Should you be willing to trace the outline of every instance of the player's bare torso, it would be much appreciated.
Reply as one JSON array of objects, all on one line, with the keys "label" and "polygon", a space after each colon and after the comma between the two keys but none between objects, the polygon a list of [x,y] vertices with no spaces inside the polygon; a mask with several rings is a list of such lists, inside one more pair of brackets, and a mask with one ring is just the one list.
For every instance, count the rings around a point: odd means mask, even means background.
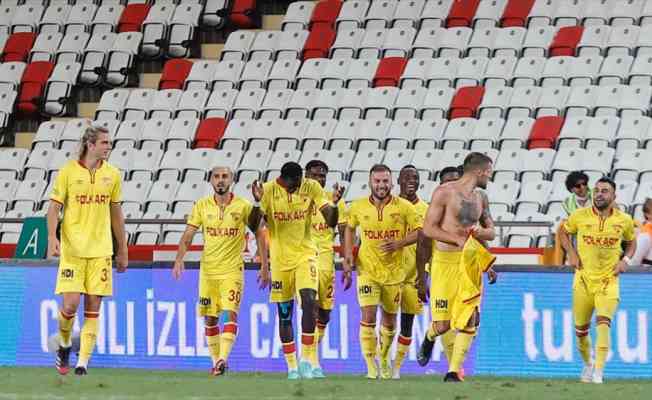
[{"label": "player's bare torso", "polygon": [[[485,193],[478,189],[474,189],[471,193],[465,193],[462,187],[455,182],[451,182],[440,186],[437,190],[443,192],[444,208],[443,216],[439,224],[442,229],[457,236],[464,237],[468,235],[470,229],[478,223],[485,211]],[[461,250],[459,246],[447,243],[436,241],[437,249],[445,251],[456,251]]]}]

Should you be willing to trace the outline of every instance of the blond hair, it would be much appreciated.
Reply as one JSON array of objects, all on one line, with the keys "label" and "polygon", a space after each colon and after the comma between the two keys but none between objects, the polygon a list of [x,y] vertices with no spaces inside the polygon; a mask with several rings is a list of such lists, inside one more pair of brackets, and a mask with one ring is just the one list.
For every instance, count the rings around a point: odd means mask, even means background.
[{"label": "blond hair", "polygon": [[88,146],[90,143],[95,144],[100,134],[104,133],[107,134],[110,132],[107,129],[101,126],[94,126],[89,120],[89,125],[82,136],[80,144],[79,159],[82,160],[86,155],[88,151]]}]

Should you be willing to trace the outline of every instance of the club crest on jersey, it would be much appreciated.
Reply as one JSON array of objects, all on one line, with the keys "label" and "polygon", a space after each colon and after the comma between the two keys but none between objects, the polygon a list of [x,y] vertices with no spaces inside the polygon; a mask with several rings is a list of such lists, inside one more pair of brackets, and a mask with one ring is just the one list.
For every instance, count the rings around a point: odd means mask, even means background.
[{"label": "club crest on jersey", "polygon": [[618,233],[621,234],[623,230],[623,226],[619,224],[616,224],[612,225],[614,230]]},{"label": "club crest on jersey", "polygon": [[102,179],[102,183],[106,186],[110,186],[112,183],[112,179],[109,177],[103,177]]},{"label": "club crest on jersey", "polygon": [[235,212],[231,212],[230,214],[232,219],[235,221],[239,221],[241,218],[241,213]]},{"label": "club crest on jersey", "polygon": [[74,182],[79,185],[80,185],[84,183],[83,179],[78,179]]},{"label": "club crest on jersey", "polygon": [[391,220],[392,218],[393,223],[397,223],[397,224],[401,222],[401,214],[399,213],[394,213],[390,214],[390,216]]}]

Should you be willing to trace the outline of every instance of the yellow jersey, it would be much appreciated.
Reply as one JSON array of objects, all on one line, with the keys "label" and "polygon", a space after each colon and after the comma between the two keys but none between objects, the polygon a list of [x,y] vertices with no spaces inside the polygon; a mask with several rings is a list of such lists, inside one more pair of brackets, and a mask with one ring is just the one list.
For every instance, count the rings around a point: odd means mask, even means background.
[{"label": "yellow jersey", "polygon": [[386,253],[380,250],[380,245],[387,240],[401,240],[412,230],[419,229],[421,224],[414,207],[410,202],[399,197],[390,196],[388,202],[378,209],[370,197],[361,198],[352,202],[347,212],[347,223],[350,228],[358,228],[361,242],[356,261],[359,276],[365,275],[381,284],[395,284],[403,282],[405,278],[405,273],[403,267],[403,251],[398,251],[391,253]]},{"label": "yellow jersey", "polygon": [[[406,283],[416,283],[417,274],[416,265],[416,244],[405,247],[403,250],[403,267],[406,275],[405,280]],[[418,220],[418,226],[421,227],[429,206],[427,203],[417,198],[416,202],[413,203],[415,211],[416,211]]]},{"label": "yellow jersey", "polygon": [[63,208],[63,218],[61,228],[61,252],[69,256],[81,258],[95,258],[111,256],[113,252],[110,203],[121,203],[121,172],[103,160],[95,171],[91,171],[78,160],[70,160],[60,169],[51,192],[50,199],[61,204]]},{"label": "yellow jersey", "polygon": [[568,233],[577,235],[577,249],[583,268],[575,272],[590,281],[600,281],[613,275],[613,268],[619,262],[622,253],[621,242],[635,240],[634,222],[631,216],[615,208],[607,218],[602,218],[593,207],[588,207],[577,210],[571,214],[563,226]]},{"label": "yellow jersey", "polygon": [[204,246],[200,262],[200,274],[211,279],[217,279],[234,272],[243,271],[244,263],[242,253],[246,243],[245,236],[247,223],[253,207],[246,199],[231,194],[229,202],[221,206],[216,202],[213,195],[207,196],[200,199],[194,204],[191,213],[188,218],[187,224],[196,228],[202,227]]},{"label": "yellow jersey", "polygon": [[[321,212],[318,211],[316,207],[312,207],[311,214],[311,222],[312,228],[311,235],[316,245],[319,256],[329,255],[332,259],[334,256],[334,251],[333,246],[337,227],[330,227],[326,222]],[[340,200],[338,203],[338,225],[346,222],[346,208],[344,200]],[[332,193],[327,191],[326,195],[328,199],[332,199]],[[322,263],[318,263],[318,268],[326,268],[326,265],[322,265]],[[329,270],[334,270],[334,265],[331,261]]]},{"label": "yellow jersey", "polygon": [[279,180],[267,182],[263,185],[263,196],[260,202],[262,211],[265,216],[270,238],[270,257],[271,267],[282,271],[291,270],[317,257],[317,248],[312,239],[312,208],[321,209],[329,204],[326,193],[318,182],[312,179],[304,178],[299,188],[293,193],[289,193]]}]

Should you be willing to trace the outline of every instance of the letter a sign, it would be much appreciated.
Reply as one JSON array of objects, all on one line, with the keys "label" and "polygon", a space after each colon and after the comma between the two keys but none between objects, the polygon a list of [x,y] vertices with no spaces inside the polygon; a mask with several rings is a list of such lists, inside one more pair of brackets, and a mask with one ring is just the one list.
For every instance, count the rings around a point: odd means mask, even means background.
[{"label": "letter a sign", "polygon": [[46,257],[47,249],[47,222],[45,217],[27,217],[24,221],[14,257],[17,259],[42,259]]}]

